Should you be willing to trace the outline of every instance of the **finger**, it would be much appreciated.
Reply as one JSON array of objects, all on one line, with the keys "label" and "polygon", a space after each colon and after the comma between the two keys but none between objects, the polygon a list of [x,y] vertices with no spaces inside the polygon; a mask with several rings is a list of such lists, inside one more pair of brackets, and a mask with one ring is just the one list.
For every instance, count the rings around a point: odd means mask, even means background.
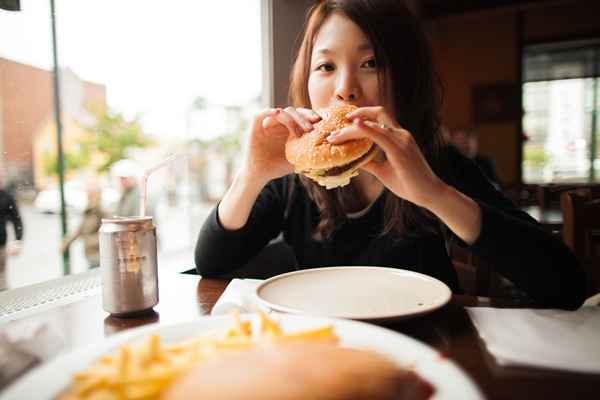
[{"label": "finger", "polygon": [[271,127],[275,125],[274,120],[274,116],[281,112],[281,108],[274,108],[265,110],[260,113],[255,117],[253,130],[259,127],[255,125],[259,125],[265,128]]},{"label": "finger", "polygon": [[361,118],[365,120],[369,120],[385,124],[389,126],[399,128],[399,124],[387,112],[384,107],[378,106],[374,106],[372,107],[362,107],[347,114],[346,117],[348,119],[353,120],[357,118]]},{"label": "finger", "polygon": [[297,125],[292,125],[295,127],[290,130],[290,125],[282,122],[281,118],[277,118],[277,116],[285,112],[281,109],[274,109],[274,111],[269,114],[269,112],[262,122],[262,127],[266,129],[273,128],[277,126],[283,126],[295,135],[297,134],[297,131],[293,129],[298,129],[301,135],[305,131]]},{"label": "finger", "polygon": [[400,128],[394,128],[389,126],[385,124],[378,123],[371,121],[362,121],[363,124],[369,128],[374,130],[388,137],[396,143],[401,144],[401,139],[406,131]]},{"label": "finger", "polygon": [[332,144],[339,144],[349,140],[354,140],[362,138],[368,138],[377,144],[387,154],[392,152],[395,145],[394,141],[391,137],[391,135],[385,134],[380,131],[365,125],[364,121],[356,120],[353,124],[331,134],[325,139]]},{"label": "finger", "polygon": [[262,126],[267,129],[272,128],[278,126],[282,126],[282,124],[273,116],[267,116],[263,121]]},{"label": "finger", "polygon": [[283,110],[277,114],[273,117],[282,124],[292,133],[296,134],[297,136],[301,136],[304,132],[304,128],[297,122],[289,112]]},{"label": "finger", "polygon": [[295,109],[296,108],[291,107],[287,107],[284,111],[290,114],[292,117],[305,132],[311,131],[313,128],[312,123]]},{"label": "finger", "polygon": [[310,109],[302,108],[296,108],[296,110],[312,123],[319,122],[322,118],[322,117],[314,111]]}]

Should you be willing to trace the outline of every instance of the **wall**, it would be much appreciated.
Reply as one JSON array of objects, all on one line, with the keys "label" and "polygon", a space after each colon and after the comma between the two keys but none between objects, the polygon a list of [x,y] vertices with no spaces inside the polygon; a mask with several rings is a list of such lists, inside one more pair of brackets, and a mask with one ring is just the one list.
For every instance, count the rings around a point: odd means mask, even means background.
[{"label": "wall", "polygon": [[[0,129],[3,155],[2,167],[8,170],[10,176],[18,172],[21,179],[33,179],[35,159],[33,148],[36,134],[54,117],[54,107],[52,73],[47,70],[0,58],[0,105],[2,109],[0,113],[2,129]],[[75,110],[79,110],[89,102],[97,102],[104,105],[106,101],[106,89],[103,85],[82,81],[70,70],[61,70],[62,81],[67,87],[77,86],[77,93],[72,94],[62,86],[63,105],[62,110],[65,115],[69,110],[68,105],[75,100],[81,104],[76,104]],[[72,97],[78,93],[80,97]]]},{"label": "wall", "polygon": [[3,136],[4,168],[16,167],[30,170],[33,161],[32,146],[32,133],[37,130],[52,110],[52,85],[51,74],[44,70],[4,59],[0,59],[0,92],[3,99],[2,121],[3,129]]},{"label": "wall", "polygon": [[[519,86],[520,54],[520,44],[594,37],[600,37],[600,24],[597,17],[600,13],[600,2],[593,0],[555,1],[543,6],[502,9],[447,17],[429,21],[428,26],[437,66],[446,88],[443,110],[443,120],[450,128],[473,125],[471,89],[478,84],[491,84],[499,82],[511,82]],[[480,152],[495,159],[501,180],[508,184],[520,182],[520,122],[516,119],[500,123],[486,123],[477,126],[480,136]],[[521,19],[522,35],[518,31],[519,17]]]},{"label": "wall", "polygon": [[273,100],[273,105],[280,106],[284,106],[288,104],[289,77],[297,49],[300,46],[301,34],[308,9],[315,3],[313,0],[273,0],[272,5],[272,58]]}]

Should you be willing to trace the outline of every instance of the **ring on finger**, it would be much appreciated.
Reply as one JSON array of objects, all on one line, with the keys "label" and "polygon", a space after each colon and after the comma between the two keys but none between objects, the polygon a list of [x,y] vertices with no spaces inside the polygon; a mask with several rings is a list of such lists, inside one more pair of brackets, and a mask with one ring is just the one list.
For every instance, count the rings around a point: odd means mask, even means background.
[{"label": "ring on finger", "polygon": [[391,130],[391,127],[383,123],[382,122],[379,126],[380,128],[384,130],[389,131]]}]

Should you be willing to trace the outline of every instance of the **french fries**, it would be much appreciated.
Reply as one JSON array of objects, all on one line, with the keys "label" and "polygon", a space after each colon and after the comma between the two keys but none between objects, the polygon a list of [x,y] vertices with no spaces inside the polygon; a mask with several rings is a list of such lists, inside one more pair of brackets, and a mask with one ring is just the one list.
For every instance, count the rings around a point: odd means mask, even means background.
[{"label": "french fries", "polygon": [[182,342],[170,344],[162,344],[159,335],[151,335],[136,345],[127,344],[120,347],[114,354],[102,356],[85,370],[74,374],[72,384],[67,390],[57,397],[61,400],[149,400],[158,398],[160,392],[179,376],[208,358],[217,356],[224,351],[242,351],[260,343],[286,343],[300,341],[325,341],[334,343],[338,341],[331,325],[298,332],[284,333],[276,321],[269,318],[264,313],[259,313],[259,328],[254,331],[250,320],[242,320],[237,313],[232,315],[233,325],[221,336],[204,336],[192,338]]}]

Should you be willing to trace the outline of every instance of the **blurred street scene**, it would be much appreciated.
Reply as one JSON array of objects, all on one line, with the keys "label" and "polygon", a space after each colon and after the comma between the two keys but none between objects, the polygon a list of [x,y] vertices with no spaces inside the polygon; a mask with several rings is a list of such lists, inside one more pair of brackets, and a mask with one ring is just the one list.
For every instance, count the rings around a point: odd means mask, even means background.
[{"label": "blurred street scene", "polygon": [[[57,278],[63,275],[62,260],[59,250],[60,242],[60,231],[59,216],[54,214],[41,213],[31,205],[23,205],[20,209],[22,218],[27,223],[26,239],[20,254],[11,258],[8,263],[7,278],[9,288],[19,287],[52,279]],[[158,260],[158,265],[161,270],[185,271],[194,267],[193,258],[193,249],[196,236],[203,221],[213,207],[213,203],[199,203],[189,207],[171,207],[165,202],[157,206],[158,218],[157,232],[159,237]],[[83,245],[81,241],[75,241],[71,247],[70,252],[71,273],[79,273],[89,270],[83,251]],[[73,214],[69,219],[69,227],[76,227],[82,214]],[[13,235],[12,230],[8,232]]]}]

